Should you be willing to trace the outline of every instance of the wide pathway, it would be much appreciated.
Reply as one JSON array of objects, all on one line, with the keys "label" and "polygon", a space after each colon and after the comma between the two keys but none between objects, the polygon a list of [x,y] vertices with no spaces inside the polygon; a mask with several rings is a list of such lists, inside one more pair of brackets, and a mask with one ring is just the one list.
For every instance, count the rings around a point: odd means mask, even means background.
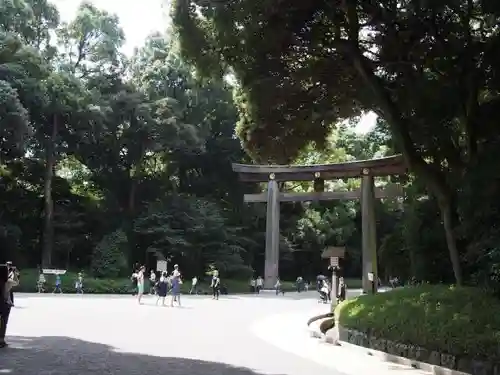
[{"label": "wide pathway", "polygon": [[278,297],[269,294],[260,296],[228,296],[216,301],[204,296],[183,296],[183,308],[156,307],[154,298],[147,296],[140,307],[131,296],[89,296],[16,295],[16,307],[12,311],[8,332],[9,349],[0,350],[0,374],[25,375],[96,375],[100,374],[141,375],[253,375],[262,374],[285,375],[368,375],[381,374],[400,375],[404,374],[421,375],[419,371],[392,365],[324,343],[310,337],[306,325],[307,317],[327,311],[327,306],[317,303],[315,293]]}]

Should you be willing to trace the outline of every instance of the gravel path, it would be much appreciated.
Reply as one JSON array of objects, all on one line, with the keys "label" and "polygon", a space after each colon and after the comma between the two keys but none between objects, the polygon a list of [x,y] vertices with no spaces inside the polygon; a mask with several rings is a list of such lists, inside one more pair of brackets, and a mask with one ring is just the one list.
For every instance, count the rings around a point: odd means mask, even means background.
[{"label": "gravel path", "polygon": [[[251,375],[262,374],[285,375],[345,375],[347,372],[339,372],[333,364],[310,355],[312,339],[308,337],[305,317],[324,311],[325,307],[315,302],[315,294],[288,295],[287,299],[270,295],[260,296],[228,297],[215,301],[207,297],[183,296],[183,308],[157,307],[152,297],[146,297],[143,305],[139,306],[133,298],[81,296],[42,296],[17,294],[8,329],[9,349],[0,350],[0,374],[25,375],[96,375],[100,374],[141,375]],[[304,343],[310,346],[301,353],[297,353],[272,340],[276,336],[285,337],[288,330],[295,332],[289,339],[297,341],[295,348],[299,350]],[[288,317],[293,317],[290,323],[301,321],[300,327],[276,323],[280,321],[287,322]],[[357,375],[374,374],[357,369]]]}]

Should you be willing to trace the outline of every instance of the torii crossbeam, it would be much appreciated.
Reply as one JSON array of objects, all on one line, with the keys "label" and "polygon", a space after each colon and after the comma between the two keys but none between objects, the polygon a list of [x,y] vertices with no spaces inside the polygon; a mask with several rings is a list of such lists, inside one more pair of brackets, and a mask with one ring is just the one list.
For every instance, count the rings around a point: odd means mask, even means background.
[{"label": "torii crossbeam", "polygon": [[[268,188],[266,193],[258,194],[245,194],[244,199],[247,203],[267,202],[265,269],[265,287],[270,289],[274,286],[279,274],[279,246],[280,230],[279,226],[280,202],[326,201],[331,200],[361,199],[362,225],[363,291],[368,293],[371,289],[368,273],[373,273],[374,279],[378,280],[376,238],[375,199],[379,199],[402,196],[402,189],[393,186],[383,189],[375,189],[373,177],[405,174],[407,170],[401,154],[383,158],[332,164],[301,166],[277,165],[250,165],[233,163],[232,168],[239,176],[241,181],[258,183],[267,182]],[[361,189],[356,191],[336,192],[317,191],[308,193],[280,193],[277,182],[296,181],[314,181],[316,190],[324,190],[324,180],[361,177]]]}]

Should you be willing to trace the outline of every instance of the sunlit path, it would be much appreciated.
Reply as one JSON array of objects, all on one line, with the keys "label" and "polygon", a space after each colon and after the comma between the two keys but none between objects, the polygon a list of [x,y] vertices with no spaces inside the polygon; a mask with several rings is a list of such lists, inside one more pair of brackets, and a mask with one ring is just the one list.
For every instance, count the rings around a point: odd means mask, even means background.
[{"label": "sunlit path", "polygon": [[[308,337],[305,319],[308,315],[325,311],[326,305],[317,304],[315,292],[299,295],[291,294],[283,298],[268,294],[261,296],[229,296],[214,302],[210,297],[198,297],[183,296],[183,308],[157,307],[153,297],[145,298],[145,305],[138,305],[133,297],[125,296],[55,296],[17,295],[17,306],[12,312],[9,333],[10,348],[0,352],[0,373],[23,374],[80,374],[145,374],[214,375],[218,374],[335,375],[349,373],[349,362],[339,366],[338,360],[329,361],[327,357],[336,355],[335,348]],[[374,374],[366,369],[355,366],[356,374]],[[392,370],[386,373],[398,374]]]}]

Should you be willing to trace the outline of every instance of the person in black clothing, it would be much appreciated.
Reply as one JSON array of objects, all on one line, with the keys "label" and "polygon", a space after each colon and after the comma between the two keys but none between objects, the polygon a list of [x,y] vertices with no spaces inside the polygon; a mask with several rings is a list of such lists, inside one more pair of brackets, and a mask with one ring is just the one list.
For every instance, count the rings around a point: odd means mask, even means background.
[{"label": "person in black clothing", "polygon": [[161,298],[162,302],[162,306],[165,306],[165,300],[168,290],[168,284],[167,280],[168,276],[166,272],[163,272],[157,284],[157,298],[156,305],[158,305]]},{"label": "person in black clothing", "polygon": [[138,275],[140,266],[136,263],[134,266],[133,271],[131,278],[133,286],[133,290],[132,294],[134,297],[137,293],[138,287]]},{"label": "person in black clothing", "polygon": [[346,290],[347,286],[346,285],[343,277],[340,277],[339,280],[339,286],[338,301],[339,303],[344,301],[346,298]]},{"label": "person in black clothing", "polygon": [[9,266],[5,264],[6,265],[0,265],[0,348],[3,348],[7,346],[5,342],[5,337],[12,304],[10,300],[10,292],[7,287],[9,280]]},{"label": "person in black clothing", "polygon": [[218,275],[219,274],[215,272],[213,275],[211,283],[211,287],[213,292],[213,299],[214,299],[218,300],[220,292],[219,293],[220,283],[220,279]]}]

